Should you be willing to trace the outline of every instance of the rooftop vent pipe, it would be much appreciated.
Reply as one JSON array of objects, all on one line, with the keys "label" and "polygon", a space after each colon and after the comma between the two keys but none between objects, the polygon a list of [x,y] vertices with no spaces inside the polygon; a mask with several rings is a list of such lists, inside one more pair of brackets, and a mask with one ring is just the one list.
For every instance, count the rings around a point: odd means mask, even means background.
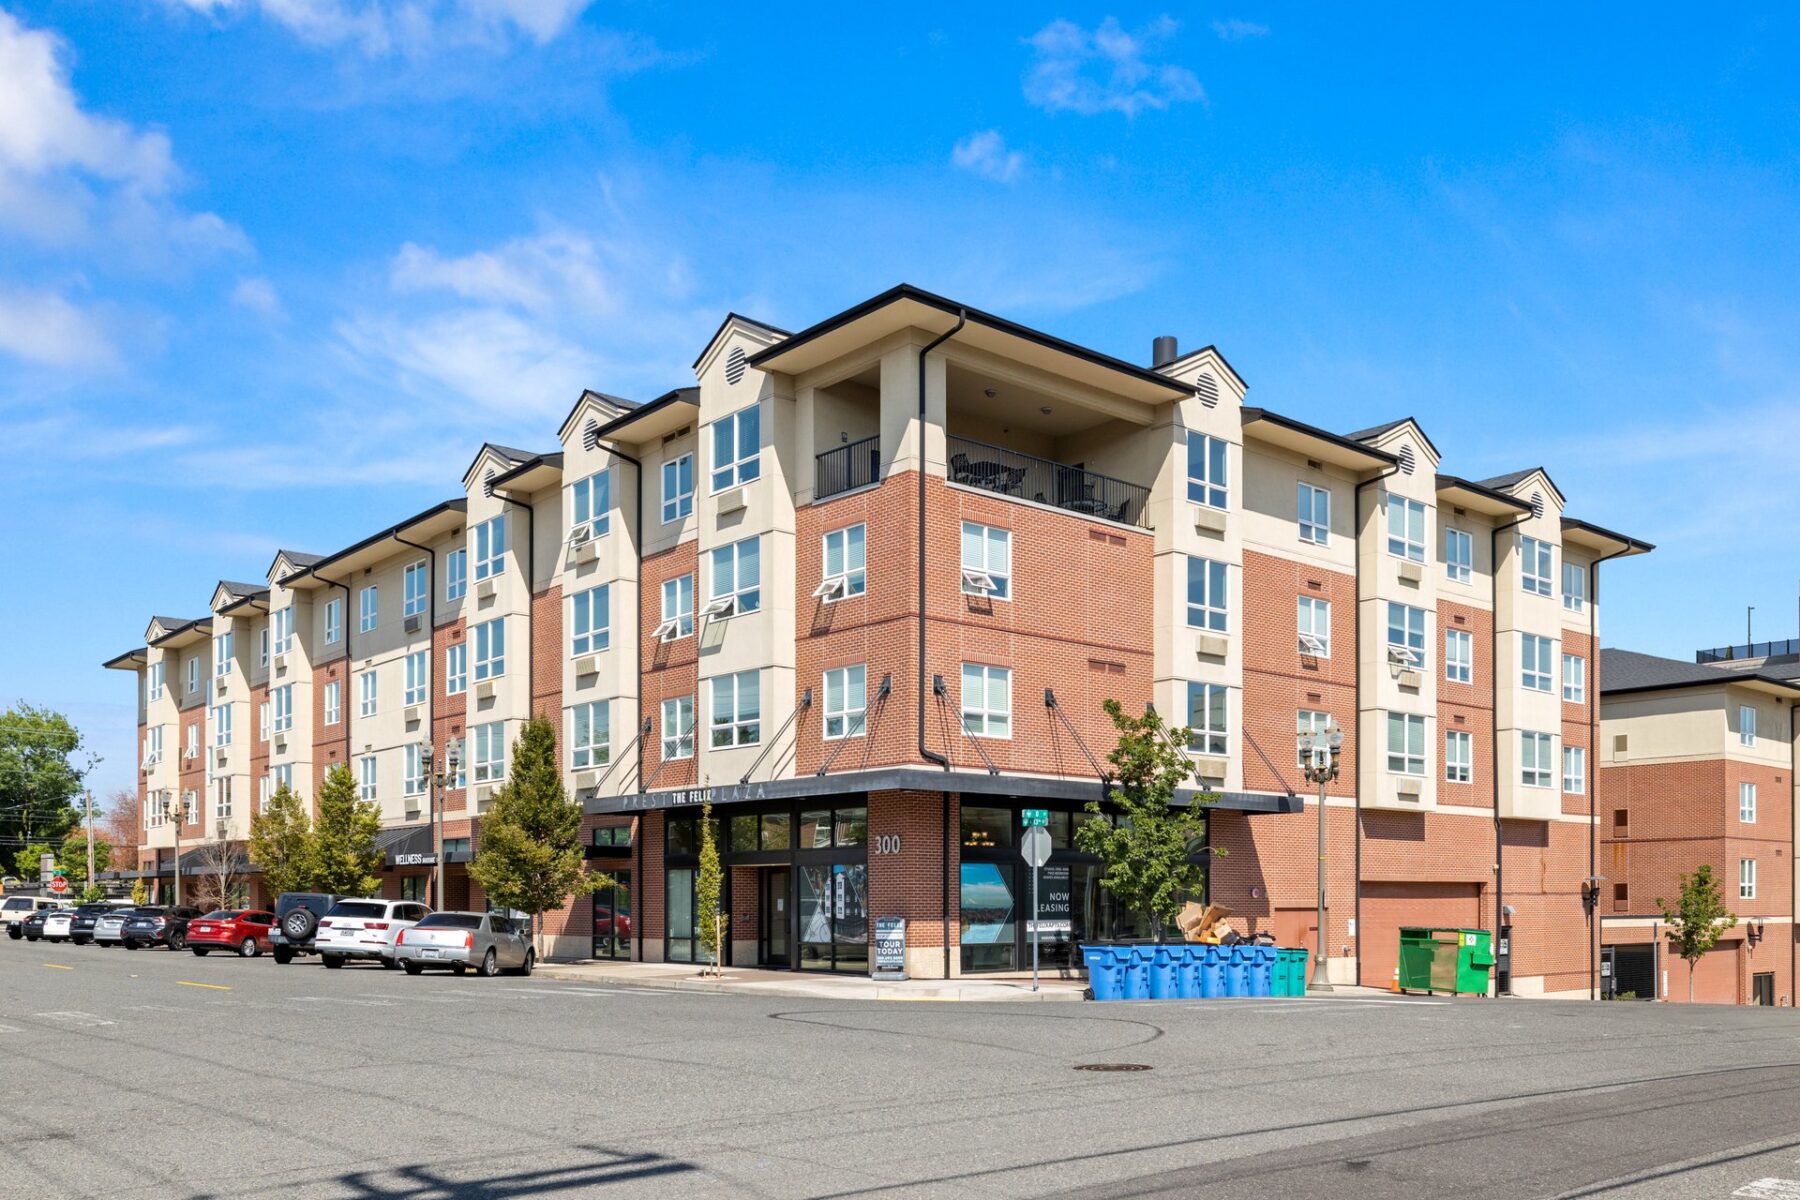
[{"label": "rooftop vent pipe", "polygon": [[1161,368],[1176,360],[1179,356],[1178,341],[1175,336],[1164,335],[1156,337],[1153,342],[1153,353],[1152,364],[1153,368]]}]

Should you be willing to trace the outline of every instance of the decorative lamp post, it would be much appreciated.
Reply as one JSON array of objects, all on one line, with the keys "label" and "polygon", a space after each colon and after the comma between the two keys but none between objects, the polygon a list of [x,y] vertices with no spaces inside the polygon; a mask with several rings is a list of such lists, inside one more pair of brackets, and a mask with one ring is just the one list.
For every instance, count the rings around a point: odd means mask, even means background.
[{"label": "decorative lamp post", "polygon": [[1328,782],[1338,779],[1343,731],[1333,721],[1322,733],[1302,732],[1299,736],[1299,750],[1305,779],[1318,785],[1317,866],[1317,903],[1318,945],[1313,972],[1307,990],[1313,992],[1330,992],[1334,990],[1329,982],[1327,964],[1326,889],[1325,833],[1326,829],[1326,789]]},{"label": "decorative lamp post", "polygon": [[420,749],[422,767],[432,785],[432,825],[434,833],[434,867],[431,904],[440,910],[444,904],[444,848],[443,829],[444,811],[443,794],[448,784],[454,780],[460,766],[462,745],[460,739],[449,739],[440,769],[434,773],[435,750],[430,741],[421,742]]}]

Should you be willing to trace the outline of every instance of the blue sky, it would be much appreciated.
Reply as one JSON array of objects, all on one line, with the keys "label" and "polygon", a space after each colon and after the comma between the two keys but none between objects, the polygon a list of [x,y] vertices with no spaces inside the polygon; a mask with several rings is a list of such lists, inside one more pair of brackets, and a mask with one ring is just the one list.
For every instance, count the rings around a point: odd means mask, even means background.
[{"label": "blue sky", "polygon": [[1581,516],[1659,543],[1656,555],[1607,568],[1604,639],[1673,656],[1743,636],[1745,605],[1756,604],[1758,637],[1793,635],[1800,564],[1774,532],[1792,507],[1800,186],[1795,13],[1512,9],[1502,23],[1427,5],[1366,17],[1295,7],[821,6],[770,22],[765,8],[533,0],[0,0],[0,358],[0,445],[6,446],[0,700],[29,699],[68,710],[105,755],[100,788],[131,781],[128,681],[97,663],[136,644],[150,612],[199,615],[217,578],[260,578],[278,545],[325,552],[447,496],[480,440],[544,447],[583,385],[643,398],[689,380],[692,357],[727,309],[796,329],[904,279],[1137,361],[1160,332],[1219,345],[1251,385],[1251,401],[1339,430],[1416,414],[1460,475],[1545,464]]}]

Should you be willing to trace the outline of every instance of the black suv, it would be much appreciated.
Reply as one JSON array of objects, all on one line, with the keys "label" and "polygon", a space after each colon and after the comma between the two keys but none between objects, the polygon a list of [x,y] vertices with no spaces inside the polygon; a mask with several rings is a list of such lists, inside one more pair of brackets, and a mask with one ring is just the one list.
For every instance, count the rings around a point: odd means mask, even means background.
[{"label": "black suv", "polygon": [[313,893],[283,893],[278,897],[274,909],[274,922],[269,935],[274,959],[277,964],[284,965],[300,954],[315,952],[314,942],[319,922],[341,898],[336,895]]},{"label": "black suv", "polygon": [[127,949],[134,950],[163,944],[175,952],[186,948],[188,923],[201,915],[200,909],[189,906],[171,906],[167,907],[140,907],[128,913],[121,931],[121,940]]}]

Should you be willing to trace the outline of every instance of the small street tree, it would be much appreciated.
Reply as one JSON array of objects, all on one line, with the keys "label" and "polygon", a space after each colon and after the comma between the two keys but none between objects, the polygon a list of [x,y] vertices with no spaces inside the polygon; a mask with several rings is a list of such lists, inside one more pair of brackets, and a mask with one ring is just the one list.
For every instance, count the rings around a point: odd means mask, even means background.
[{"label": "small street tree", "polygon": [[201,844],[192,854],[199,872],[193,902],[204,910],[236,907],[248,865],[243,844],[228,839],[229,824],[221,818],[216,825],[214,839]]},{"label": "small street tree", "polygon": [[374,894],[380,886],[379,871],[381,857],[376,845],[381,824],[377,804],[359,799],[357,786],[348,768],[341,764],[329,770],[318,793],[318,814],[311,836],[308,856],[310,889],[345,896],[365,896]]},{"label": "small street tree", "polygon": [[142,801],[137,791],[129,789],[117,789],[106,798],[96,824],[97,839],[102,839],[121,851],[120,867],[125,867],[129,849],[138,845],[141,840]]},{"label": "small street tree", "polygon": [[1099,801],[1090,801],[1086,809],[1090,819],[1080,823],[1073,838],[1078,849],[1101,858],[1104,868],[1100,883],[1123,909],[1149,916],[1158,942],[1187,900],[1202,890],[1206,868],[1195,860],[1206,836],[1206,817],[1200,807],[1217,799],[1202,793],[1196,805],[1177,809],[1172,802],[1178,789],[1194,768],[1181,748],[1192,737],[1188,728],[1169,728],[1153,709],[1138,717],[1127,715],[1116,700],[1107,700],[1103,707],[1120,735],[1108,758],[1114,769],[1111,799],[1117,811],[1117,822],[1109,821]]},{"label": "small street tree", "polygon": [[131,900],[134,905],[142,906],[148,903],[149,891],[145,880],[141,877],[133,881],[131,892]]},{"label": "small street tree", "polygon": [[712,972],[715,976],[721,975],[722,950],[730,916],[722,911],[720,902],[724,876],[717,848],[711,804],[707,802],[703,805],[700,825],[701,841],[696,882],[696,923],[699,940],[710,956]]},{"label": "small street tree", "polygon": [[266,811],[252,815],[248,848],[249,859],[261,870],[271,897],[284,893],[313,890],[312,829],[306,801],[283,783],[271,796]]},{"label": "small street tree", "polygon": [[513,747],[510,774],[481,822],[479,848],[468,870],[492,903],[527,914],[531,918],[534,944],[541,951],[542,915],[612,882],[606,875],[587,870],[581,839],[582,806],[570,799],[563,786],[557,755],[555,725],[544,717],[528,719]]},{"label": "small street tree", "polygon": [[55,848],[47,843],[38,842],[27,845],[14,855],[14,875],[28,883],[35,883],[39,881],[41,856],[50,853],[54,858]]},{"label": "small street tree", "polygon": [[[72,889],[85,889],[90,882],[87,873],[87,835],[85,830],[77,829],[64,839],[57,853],[57,867],[66,877]],[[96,835],[94,842],[94,861],[96,874],[110,870],[112,846],[101,836]]]},{"label": "small street tree", "polygon": [[1717,943],[1723,934],[1737,925],[1737,917],[1728,910],[1720,887],[1709,864],[1701,864],[1693,872],[1680,874],[1680,894],[1673,906],[1658,896],[1656,903],[1669,927],[1669,935],[1679,956],[1688,964],[1688,1002],[1693,1002],[1693,979],[1696,966]]}]

